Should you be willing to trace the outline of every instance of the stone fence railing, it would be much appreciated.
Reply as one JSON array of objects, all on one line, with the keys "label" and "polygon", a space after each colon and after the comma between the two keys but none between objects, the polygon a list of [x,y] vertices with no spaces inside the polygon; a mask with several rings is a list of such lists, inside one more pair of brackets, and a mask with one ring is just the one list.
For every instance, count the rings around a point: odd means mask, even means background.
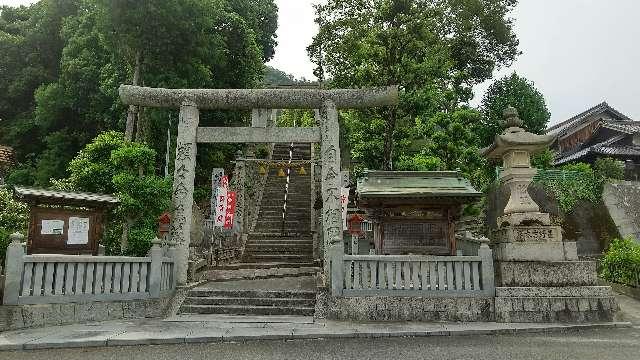
[{"label": "stone fence railing", "polygon": [[413,296],[436,297],[487,297],[495,294],[492,252],[488,245],[482,244],[476,256],[431,256],[409,255],[345,255],[343,260],[344,264],[344,281],[343,296]]},{"label": "stone fence railing", "polygon": [[21,241],[24,236],[14,233],[6,255],[5,280],[3,301],[4,305],[29,304],[66,303],[98,301],[112,301],[157,298],[174,290],[176,286],[176,278],[174,262],[175,256],[174,249],[163,250],[159,241],[155,241],[148,257],[104,256],[43,254],[33,255],[26,255]]}]

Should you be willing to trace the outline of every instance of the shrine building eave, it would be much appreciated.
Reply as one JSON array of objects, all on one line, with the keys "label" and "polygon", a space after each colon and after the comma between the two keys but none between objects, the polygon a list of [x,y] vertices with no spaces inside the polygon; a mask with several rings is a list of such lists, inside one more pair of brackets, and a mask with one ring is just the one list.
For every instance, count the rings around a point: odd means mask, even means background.
[{"label": "shrine building eave", "polygon": [[475,202],[483,195],[472,187],[469,181],[455,171],[367,171],[358,182],[357,188],[358,204],[364,207],[394,205],[412,205],[417,206],[440,205],[456,205]]},{"label": "shrine building eave", "polygon": [[73,192],[61,191],[15,186],[13,189],[15,199],[27,203],[37,205],[71,206],[89,208],[111,208],[117,206],[120,202],[118,198],[112,195],[92,193],[82,192]]}]

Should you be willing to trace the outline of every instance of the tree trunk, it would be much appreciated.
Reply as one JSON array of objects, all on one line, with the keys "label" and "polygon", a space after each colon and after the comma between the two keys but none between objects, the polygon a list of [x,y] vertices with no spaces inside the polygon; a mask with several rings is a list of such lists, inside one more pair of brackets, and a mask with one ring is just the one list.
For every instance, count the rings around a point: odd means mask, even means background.
[{"label": "tree trunk", "polygon": [[132,220],[127,218],[124,223],[123,226],[123,231],[122,231],[120,247],[121,249],[121,254],[125,253],[128,247],[128,233],[131,226],[133,222]]},{"label": "tree trunk", "polygon": [[[131,105],[128,110],[126,126],[125,131],[125,140],[132,141],[133,139],[134,132],[138,110],[136,106]],[[132,85],[137,86],[139,82],[140,75],[141,59],[141,52],[138,50],[136,54],[136,62],[133,79]]]},{"label": "tree trunk", "polygon": [[394,134],[396,125],[397,109],[394,107],[389,109],[389,112],[386,120],[387,128],[385,134],[384,140],[383,157],[383,170],[393,170],[393,162],[392,164],[394,145]]}]

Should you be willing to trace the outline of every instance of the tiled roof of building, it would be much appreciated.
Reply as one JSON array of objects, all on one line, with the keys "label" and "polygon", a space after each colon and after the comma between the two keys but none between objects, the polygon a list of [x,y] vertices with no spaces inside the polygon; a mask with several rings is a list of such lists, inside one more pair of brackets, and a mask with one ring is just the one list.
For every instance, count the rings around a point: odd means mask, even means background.
[{"label": "tiled roof of building", "polygon": [[556,159],[555,164],[558,165],[577,160],[591,154],[610,156],[640,156],[640,146],[615,146],[614,143],[624,138],[626,134],[621,134],[602,142],[569,154],[562,154],[560,158]]},{"label": "tiled roof of building", "polygon": [[120,202],[118,198],[110,195],[82,192],[69,192],[14,186],[14,191],[15,197],[22,201],[49,204],[76,206],[82,206],[91,207],[99,205],[105,205],[109,206],[116,205]]},{"label": "tiled roof of building", "polygon": [[613,130],[621,132],[628,134],[634,134],[640,132],[640,121],[630,121],[608,120],[602,120],[600,126]]},{"label": "tiled roof of building", "polygon": [[631,120],[630,118],[611,107],[605,101],[569,119],[559,123],[552,126],[547,129],[546,133],[550,135],[557,135],[573,127],[577,126],[581,124],[591,116],[595,114],[602,113],[608,111],[616,116],[620,120]]},{"label": "tiled roof of building", "polygon": [[12,148],[10,147],[0,145],[0,165],[12,165],[14,162],[14,152]]},{"label": "tiled roof of building", "polygon": [[470,182],[459,173],[454,171],[370,171],[365,173],[364,176],[358,183],[357,188],[357,192],[360,199],[367,198],[386,198],[405,197],[418,198],[441,197],[469,197],[473,198],[481,196],[481,193],[474,189]]}]

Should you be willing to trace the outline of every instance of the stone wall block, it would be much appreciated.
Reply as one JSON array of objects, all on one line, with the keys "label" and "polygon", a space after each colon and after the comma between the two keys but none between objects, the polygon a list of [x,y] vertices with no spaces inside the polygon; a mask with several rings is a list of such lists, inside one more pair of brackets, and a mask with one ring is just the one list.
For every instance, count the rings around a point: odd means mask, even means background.
[{"label": "stone wall block", "polygon": [[50,311],[46,313],[44,317],[45,325],[49,326],[53,326],[61,324],[73,322],[75,319],[75,310],[76,304],[71,303],[69,304],[50,304]]},{"label": "stone wall block", "polygon": [[45,305],[33,305],[31,306],[24,306],[22,309],[23,321],[25,327],[40,327],[45,325],[45,320],[44,318],[49,306]]}]

